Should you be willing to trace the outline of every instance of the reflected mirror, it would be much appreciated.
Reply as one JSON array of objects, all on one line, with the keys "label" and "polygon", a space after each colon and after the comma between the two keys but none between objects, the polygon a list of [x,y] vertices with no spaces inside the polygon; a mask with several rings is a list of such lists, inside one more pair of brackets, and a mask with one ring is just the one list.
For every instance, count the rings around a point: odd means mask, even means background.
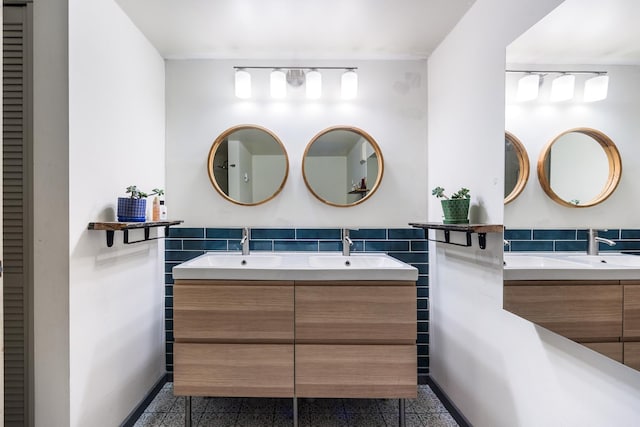
[{"label": "reflected mirror", "polygon": [[518,138],[509,132],[505,132],[505,181],[504,204],[507,204],[514,200],[523,190],[527,182],[529,175],[529,159],[525,148]]},{"label": "reflected mirror", "polygon": [[578,208],[593,206],[603,202],[612,194],[619,182],[621,174],[621,160],[620,155],[614,143],[603,133],[594,129],[584,128],[566,130],[547,144],[543,150],[538,161],[537,170],[540,183],[543,189],[548,196],[561,205]]},{"label": "reflected mirror", "polygon": [[277,136],[267,129],[256,125],[239,125],[226,130],[216,138],[209,152],[207,164],[209,177],[214,188],[226,199],[237,204],[250,206],[262,204],[274,198],[282,189],[288,176],[289,164],[286,151],[282,143]]},{"label": "reflected mirror", "polygon": [[303,159],[303,175],[305,183],[312,194],[321,201],[332,206],[345,207],[360,204],[372,196],[379,186],[383,175],[383,158],[380,148],[372,137],[362,130],[354,127],[336,126],[324,130],[317,134],[306,147]]}]

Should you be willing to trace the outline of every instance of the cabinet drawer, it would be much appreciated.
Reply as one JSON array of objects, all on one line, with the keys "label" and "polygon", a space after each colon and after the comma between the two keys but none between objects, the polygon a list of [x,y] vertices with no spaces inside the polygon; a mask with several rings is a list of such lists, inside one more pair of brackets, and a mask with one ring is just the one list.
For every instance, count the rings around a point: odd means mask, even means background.
[{"label": "cabinet drawer", "polygon": [[416,290],[414,284],[403,286],[347,285],[343,286],[301,285],[297,284],[295,294],[296,342],[305,343],[382,343],[411,344],[415,343],[417,331],[416,312]]},{"label": "cabinet drawer", "polygon": [[597,343],[580,343],[589,348],[618,362],[623,363],[623,342],[615,342]]},{"label": "cabinet drawer", "polygon": [[175,343],[174,348],[174,393],[178,395],[201,396],[255,397],[293,397],[294,352],[292,344],[207,344]]},{"label": "cabinet drawer", "polygon": [[301,344],[296,346],[295,356],[296,370],[295,379],[296,396],[301,397],[362,398],[415,398],[417,394],[417,366],[416,347],[412,345],[321,345]]},{"label": "cabinet drawer", "polygon": [[176,342],[271,342],[293,342],[294,301],[293,282],[279,282],[266,285],[262,281],[260,285],[249,282],[242,284],[214,284],[205,281],[204,284],[186,283],[177,282],[174,286],[174,334]]},{"label": "cabinet drawer", "polygon": [[623,323],[624,327],[623,334],[624,339],[640,339],[640,285],[624,285],[624,319]]},{"label": "cabinet drawer", "polygon": [[624,342],[624,364],[636,370],[640,370],[640,342]]},{"label": "cabinet drawer", "polygon": [[622,336],[622,287],[606,285],[553,285],[531,286],[504,286],[504,308],[509,311],[550,330],[571,339],[579,341],[594,341],[616,339]]}]

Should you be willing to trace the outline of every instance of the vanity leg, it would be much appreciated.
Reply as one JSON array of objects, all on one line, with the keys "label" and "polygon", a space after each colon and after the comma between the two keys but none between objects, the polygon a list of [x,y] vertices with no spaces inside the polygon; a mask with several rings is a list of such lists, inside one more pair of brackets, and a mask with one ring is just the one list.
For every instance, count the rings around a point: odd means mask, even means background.
[{"label": "vanity leg", "polygon": [[298,404],[297,399],[295,396],[293,399],[293,425],[294,427],[298,427]]},{"label": "vanity leg", "polygon": [[191,396],[185,396],[185,427],[191,427],[191,420],[192,422],[191,415]]},{"label": "vanity leg", "polygon": [[399,407],[398,405],[399,411],[399,427],[406,427],[405,408],[405,399],[399,399]]}]

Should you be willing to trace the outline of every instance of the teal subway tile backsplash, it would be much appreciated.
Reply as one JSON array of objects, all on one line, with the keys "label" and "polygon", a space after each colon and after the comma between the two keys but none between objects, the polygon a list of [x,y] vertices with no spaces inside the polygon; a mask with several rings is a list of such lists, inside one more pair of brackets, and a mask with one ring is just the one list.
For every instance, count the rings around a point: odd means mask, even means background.
[{"label": "teal subway tile backsplash", "polygon": [[[398,259],[413,265],[418,269],[419,274],[416,291],[417,305],[417,315],[420,331],[417,337],[418,343],[418,374],[428,374],[429,361],[428,354],[428,299],[429,295],[428,282],[428,246],[423,230],[410,228],[405,229],[368,228],[350,231],[350,236],[353,241],[352,252],[385,252]],[[165,332],[167,349],[166,368],[170,374],[173,370],[173,278],[170,270],[180,263],[200,255],[207,251],[222,251],[239,252],[242,228],[198,228],[172,227],[165,246],[165,305],[166,309]],[[341,228],[253,228],[250,233],[250,251],[325,251],[342,252]]]},{"label": "teal subway tile backsplash", "polygon": [[[504,250],[516,252],[522,251],[543,252],[587,252],[588,229],[506,229],[503,237],[510,243],[504,245]],[[598,236],[613,240],[617,245],[612,246],[599,242],[599,250],[607,252],[634,251],[640,251],[640,230],[632,229],[611,229],[603,230],[598,230]]]},{"label": "teal subway tile backsplash", "polygon": [[236,239],[240,240],[242,237],[242,229],[238,228],[206,228],[206,238],[213,239]]},{"label": "teal subway tile backsplash", "polygon": [[576,230],[570,230],[548,229],[542,229],[538,230],[533,230],[533,240],[576,240]]},{"label": "teal subway tile backsplash", "polygon": [[291,240],[295,239],[295,229],[285,229],[279,228],[268,229],[260,228],[250,229],[250,238],[258,240],[273,239],[291,239]]},{"label": "teal subway tile backsplash", "polygon": [[335,240],[335,239],[340,240],[341,238],[341,229],[296,229],[296,239],[310,239]]}]

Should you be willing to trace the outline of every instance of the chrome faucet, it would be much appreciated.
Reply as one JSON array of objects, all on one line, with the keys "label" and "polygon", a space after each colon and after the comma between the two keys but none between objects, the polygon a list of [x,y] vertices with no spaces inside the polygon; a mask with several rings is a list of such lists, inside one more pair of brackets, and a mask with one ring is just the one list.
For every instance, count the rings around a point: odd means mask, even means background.
[{"label": "chrome faucet", "polygon": [[343,256],[349,256],[350,254],[350,248],[353,244],[353,242],[350,237],[349,235],[349,231],[351,231],[347,228],[342,229],[342,252]]},{"label": "chrome faucet", "polygon": [[[602,242],[610,246],[616,245],[616,242],[602,237],[598,237],[598,230],[594,229],[588,229],[588,240],[587,255],[598,255],[599,251],[599,247],[598,242]],[[607,231],[606,229],[602,231]]]},{"label": "chrome faucet", "polygon": [[242,255],[249,255],[250,251],[249,246],[249,236],[250,230],[247,226],[242,229],[242,238],[240,242],[240,244],[242,248]]}]

